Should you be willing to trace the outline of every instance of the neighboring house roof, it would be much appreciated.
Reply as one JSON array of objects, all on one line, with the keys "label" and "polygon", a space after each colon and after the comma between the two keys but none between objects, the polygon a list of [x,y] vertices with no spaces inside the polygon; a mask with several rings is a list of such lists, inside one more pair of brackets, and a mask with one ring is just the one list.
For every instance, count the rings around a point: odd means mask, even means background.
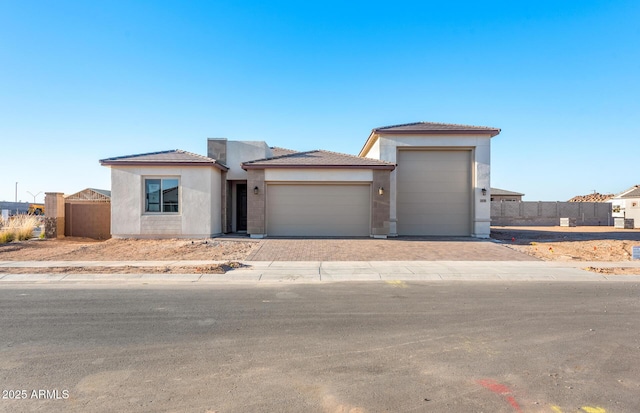
[{"label": "neighboring house roof", "polygon": [[224,165],[211,158],[182,150],[168,150],[166,151],[156,152],[132,155],[109,158],[100,160],[101,165],[112,166],[124,165],[123,166],[135,165],[139,166],[143,165],[166,166],[214,166],[225,171],[229,169]]},{"label": "neighboring house roof", "polygon": [[291,154],[299,152],[294,150],[278,147],[270,147],[270,148],[272,152],[272,157],[277,157]]},{"label": "neighboring house roof", "polygon": [[111,191],[109,190],[105,190],[93,188],[88,188],[88,189],[103,195],[109,197],[111,197]]},{"label": "neighboring house roof", "polygon": [[614,196],[614,194],[602,194],[595,192],[590,194],[584,195],[574,196],[566,202],[609,202]]},{"label": "neighboring house roof", "polygon": [[504,196],[523,196],[526,194],[505,190],[491,187],[493,188],[490,189],[491,195]]},{"label": "neighboring house roof", "polygon": [[379,127],[372,130],[360,153],[361,156],[367,152],[380,135],[476,135],[489,135],[493,137],[499,134],[501,130],[498,128],[480,126],[426,122],[416,122],[412,123],[403,124]]},{"label": "neighboring house roof", "polygon": [[66,200],[81,201],[94,201],[109,202],[111,197],[111,191],[107,190],[103,190],[91,188],[87,188],[71,195],[64,196]]},{"label": "neighboring house roof", "polygon": [[615,198],[640,198],[640,185],[636,185],[626,190],[615,196]]},{"label": "neighboring house roof", "polygon": [[375,169],[382,169],[391,170],[395,169],[395,165],[388,162],[322,150],[313,150],[304,152],[296,152],[291,154],[246,162],[242,164],[242,169],[287,168],[320,168]]}]

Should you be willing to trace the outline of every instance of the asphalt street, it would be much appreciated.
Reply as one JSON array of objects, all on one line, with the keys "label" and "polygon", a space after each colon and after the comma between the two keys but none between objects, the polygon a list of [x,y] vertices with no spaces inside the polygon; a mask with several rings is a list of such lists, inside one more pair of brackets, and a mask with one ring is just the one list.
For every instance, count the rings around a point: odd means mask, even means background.
[{"label": "asphalt street", "polygon": [[427,282],[379,281],[312,284],[287,283],[111,286],[97,285],[3,285],[0,289],[0,412],[351,412],[537,412],[638,413],[640,407],[640,284],[631,282]]}]

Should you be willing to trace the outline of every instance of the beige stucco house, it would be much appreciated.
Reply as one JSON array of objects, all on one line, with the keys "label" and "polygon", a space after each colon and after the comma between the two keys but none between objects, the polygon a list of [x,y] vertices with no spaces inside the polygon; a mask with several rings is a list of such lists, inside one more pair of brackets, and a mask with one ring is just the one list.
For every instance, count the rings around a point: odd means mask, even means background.
[{"label": "beige stucco house", "polygon": [[612,207],[612,216],[614,219],[619,218],[628,220],[633,219],[633,228],[640,228],[640,185],[636,185],[618,194],[610,200]]},{"label": "beige stucco house", "polygon": [[490,200],[496,202],[521,202],[524,195],[523,193],[516,192],[492,187],[490,190]]},{"label": "beige stucco house", "polygon": [[461,236],[488,237],[490,232],[490,207],[487,190],[490,186],[490,139],[501,131],[495,128],[421,122],[373,129],[358,156],[320,150],[301,152],[269,146],[264,142],[231,141],[224,139],[208,139],[207,156],[176,150],[102,159],[101,164],[112,169],[112,237],[205,237],[232,232],[245,232],[254,237],[277,236]]}]

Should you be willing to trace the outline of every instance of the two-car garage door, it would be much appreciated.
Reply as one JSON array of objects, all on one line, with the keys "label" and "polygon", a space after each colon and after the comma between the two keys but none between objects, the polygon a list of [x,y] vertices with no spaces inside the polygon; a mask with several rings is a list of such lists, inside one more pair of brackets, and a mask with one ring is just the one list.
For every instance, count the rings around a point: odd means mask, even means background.
[{"label": "two-car garage door", "polygon": [[471,230],[471,150],[399,150],[398,154],[397,181],[397,229],[399,235],[470,236]]},{"label": "two-car garage door", "polygon": [[267,184],[266,226],[268,236],[370,236],[370,184],[355,184],[351,183],[339,184],[274,184]]}]

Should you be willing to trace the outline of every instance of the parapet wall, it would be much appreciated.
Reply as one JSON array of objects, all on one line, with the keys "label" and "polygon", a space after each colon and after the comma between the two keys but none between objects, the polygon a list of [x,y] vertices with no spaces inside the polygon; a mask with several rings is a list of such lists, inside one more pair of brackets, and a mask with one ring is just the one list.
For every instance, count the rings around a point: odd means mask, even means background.
[{"label": "parapet wall", "polygon": [[493,201],[491,205],[491,225],[496,226],[556,226],[560,224],[560,218],[574,218],[577,225],[590,226],[613,226],[613,220],[611,213],[611,203],[605,202],[533,202],[529,201],[521,202],[505,202]]}]

